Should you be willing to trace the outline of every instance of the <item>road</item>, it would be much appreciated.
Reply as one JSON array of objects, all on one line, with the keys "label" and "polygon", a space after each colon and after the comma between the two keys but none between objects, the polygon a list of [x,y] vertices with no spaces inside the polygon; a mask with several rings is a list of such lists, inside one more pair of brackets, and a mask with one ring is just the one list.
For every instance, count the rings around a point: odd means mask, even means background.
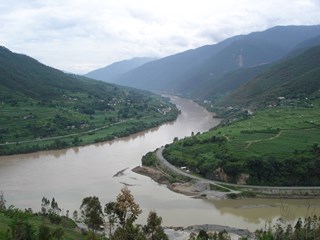
[{"label": "road", "polygon": [[160,161],[167,167],[178,174],[197,180],[202,181],[202,182],[212,184],[232,192],[236,192],[233,190],[228,188],[228,186],[232,188],[233,187],[251,189],[260,190],[258,189],[269,190],[320,190],[320,186],[291,186],[293,187],[287,186],[283,187],[275,186],[262,186],[244,185],[228,183],[216,181],[211,180],[192,175],[192,174],[185,172],[171,164],[164,158],[163,153],[164,147],[160,147],[156,152],[157,159]]},{"label": "road", "polygon": [[80,136],[84,134],[87,134],[102,130],[103,129],[126,122],[133,119],[129,119],[127,120],[122,120],[115,123],[110,124],[97,128],[82,132],[69,134],[65,135],[56,136],[52,137],[42,138],[31,140],[20,141],[12,142],[1,143],[0,146],[18,144],[31,143],[43,141],[49,140],[53,140],[62,138]]}]

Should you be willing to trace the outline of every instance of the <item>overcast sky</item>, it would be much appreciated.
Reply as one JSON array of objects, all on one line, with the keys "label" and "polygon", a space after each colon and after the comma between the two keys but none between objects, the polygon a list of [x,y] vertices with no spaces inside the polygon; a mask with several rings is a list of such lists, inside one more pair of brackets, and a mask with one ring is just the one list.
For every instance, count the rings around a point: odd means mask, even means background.
[{"label": "overcast sky", "polygon": [[46,64],[62,70],[81,74],[110,64],[117,61],[143,56],[162,57],[193,48],[208,44],[212,44],[234,35],[260,31],[278,25],[311,25],[320,24],[320,0],[0,0],[0,44],[15,52],[24,53]]}]

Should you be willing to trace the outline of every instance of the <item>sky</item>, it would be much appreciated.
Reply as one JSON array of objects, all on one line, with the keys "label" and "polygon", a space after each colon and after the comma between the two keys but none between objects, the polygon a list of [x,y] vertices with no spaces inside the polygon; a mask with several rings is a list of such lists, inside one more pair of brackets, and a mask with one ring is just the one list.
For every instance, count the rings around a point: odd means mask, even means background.
[{"label": "sky", "polygon": [[95,69],[103,67],[115,62],[136,57],[162,57],[209,44],[214,44],[231,36],[264,30],[279,25],[315,25],[320,24],[320,0],[0,0],[0,44],[15,52],[26,54],[45,64],[61,70],[78,74],[84,74]]}]

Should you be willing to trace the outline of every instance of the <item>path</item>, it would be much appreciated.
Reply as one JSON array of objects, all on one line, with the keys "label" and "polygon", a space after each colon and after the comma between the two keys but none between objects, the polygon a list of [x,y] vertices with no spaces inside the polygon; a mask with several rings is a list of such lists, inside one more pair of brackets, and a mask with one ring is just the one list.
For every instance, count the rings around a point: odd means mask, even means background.
[{"label": "path", "polygon": [[283,130],[281,130],[277,135],[266,139],[261,139],[249,141],[245,141],[248,143],[246,147],[244,148],[247,149],[254,143],[255,143],[268,140],[272,140],[277,138],[282,134]]},{"label": "path", "polygon": [[122,120],[118,122],[111,124],[106,125],[99,128],[92,129],[84,132],[70,134],[57,136],[53,137],[43,138],[31,140],[21,141],[12,142],[8,142],[0,144],[0,146],[16,144],[30,143],[42,141],[58,139],[67,137],[78,136],[85,134],[91,133],[102,130],[103,129],[125,122],[132,119],[127,119],[129,120]]}]

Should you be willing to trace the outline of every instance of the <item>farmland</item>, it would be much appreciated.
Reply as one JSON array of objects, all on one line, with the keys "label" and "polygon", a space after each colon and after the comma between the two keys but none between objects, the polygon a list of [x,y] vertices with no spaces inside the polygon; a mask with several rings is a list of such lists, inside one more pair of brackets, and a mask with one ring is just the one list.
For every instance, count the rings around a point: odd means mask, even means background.
[{"label": "farmland", "polygon": [[164,153],[166,158],[172,163],[179,166],[188,166],[191,170],[209,178],[214,178],[214,170],[221,168],[228,176],[229,182],[237,182],[242,174],[248,174],[247,183],[261,185],[316,185],[320,183],[320,180],[317,173],[320,169],[320,112],[319,102],[314,101],[311,107],[303,107],[281,106],[259,110],[252,115],[230,121],[215,129],[203,134],[196,134],[189,138],[182,139],[167,147]]}]

